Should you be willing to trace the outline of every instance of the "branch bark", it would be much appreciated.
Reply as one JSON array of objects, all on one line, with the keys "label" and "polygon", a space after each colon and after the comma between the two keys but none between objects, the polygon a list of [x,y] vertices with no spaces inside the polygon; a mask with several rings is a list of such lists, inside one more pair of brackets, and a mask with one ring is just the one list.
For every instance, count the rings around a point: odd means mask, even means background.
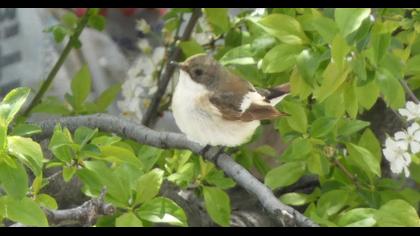
[{"label": "branch bark", "polygon": [[[85,202],[81,205],[77,207],[63,210],[56,210],[52,211],[44,208],[49,224],[49,225],[58,226],[69,225],[78,224],[76,225],[90,226],[94,224],[99,216],[104,215],[111,215],[115,213],[115,209],[112,205],[104,203],[103,199],[104,195],[104,191],[98,199],[92,199]],[[9,226],[11,227],[25,227],[25,225],[19,223],[15,224]]]},{"label": "branch bark", "polygon": [[[160,81],[159,80],[158,88],[156,92],[153,97],[149,107],[145,113],[142,120],[142,124],[149,127],[157,115],[157,111],[161,100],[165,92],[171,78],[175,70],[175,65],[167,63],[165,71]],[[186,27],[179,41],[184,41],[189,39],[196,24],[201,15],[201,8],[194,8],[192,14]],[[169,58],[168,62],[173,61],[179,61],[181,54],[181,49],[177,46]]]},{"label": "branch bark", "polygon": [[[189,141],[184,135],[175,133],[165,132],[158,132],[122,118],[106,114],[95,114],[82,116],[54,118],[40,121],[32,121],[32,123],[39,124],[43,131],[42,134],[33,137],[36,139],[43,139],[50,136],[53,132],[55,126],[58,122],[72,131],[81,126],[101,129],[103,131],[114,133],[123,137],[129,138],[144,144],[166,149],[170,148],[183,149],[188,149],[198,154],[204,148],[197,143]],[[215,154],[219,148],[212,148],[206,153],[205,158],[213,162],[240,185],[249,192],[255,195],[261,204],[268,212],[272,216],[279,221],[285,226],[318,226],[315,223],[291,207],[284,204],[278,200],[270,189],[259,181],[245,169],[237,163],[227,154],[223,153],[215,158]]]}]

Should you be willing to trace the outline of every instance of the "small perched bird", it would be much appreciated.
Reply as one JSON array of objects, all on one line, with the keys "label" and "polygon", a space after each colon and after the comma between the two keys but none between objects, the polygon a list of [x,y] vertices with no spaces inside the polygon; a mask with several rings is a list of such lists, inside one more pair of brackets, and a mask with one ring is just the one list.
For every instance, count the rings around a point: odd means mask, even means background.
[{"label": "small perched bird", "polygon": [[172,100],[172,107],[173,113],[176,123],[182,132],[186,134],[187,138],[192,141],[197,142],[206,147],[213,146],[223,146],[230,147],[237,146],[249,141],[255,131],[260,124],[260,120],[273,119],[286,114],[277,110],[274,106],[284,98],[289,93],[289,88],[288,84],[273,89],[257,91],[252,84],[229,71],[210,56],[203,54],[199,54],[189,58],[184,62],[181,63],[171,62],[179,67],[180,71],[179,79]]}]

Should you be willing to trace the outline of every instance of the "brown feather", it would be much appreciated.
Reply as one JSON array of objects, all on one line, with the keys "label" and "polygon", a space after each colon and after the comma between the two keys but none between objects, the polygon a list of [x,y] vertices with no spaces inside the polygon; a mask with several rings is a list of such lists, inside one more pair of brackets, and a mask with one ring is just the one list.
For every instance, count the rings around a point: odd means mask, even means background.
[{"label": "brown feather", "polygon": [[273,119],[278,117],[282,115],[283,114],[270,105],[261,105],[253,103],[252,103],[248,109],[244,111],[240,118],[240,120],[248,122],[250,121],[257,120],[264,120]]}]

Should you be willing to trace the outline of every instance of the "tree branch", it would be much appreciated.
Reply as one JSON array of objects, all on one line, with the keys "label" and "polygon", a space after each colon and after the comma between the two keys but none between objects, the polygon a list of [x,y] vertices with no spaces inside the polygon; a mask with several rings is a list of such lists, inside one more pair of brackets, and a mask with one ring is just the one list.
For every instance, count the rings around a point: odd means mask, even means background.
[{"label": "tree branch", "polygon": [[[43,133],[33,137],[39,140],[50,136],[53,132],[55,125],[59,123],[73,131],[82,126],[101,129],[102,131],[111,132],[147,145],[153,146],[166,149],[170,148],[183,149],[188,149],[198,154],[204,148],[197,143],[187,140],[185,136],[181,134],[166,132],[158,132],[122,118],[106,114],[95,114],[82,116],[54,118],[40,121],[31,121],[41,126]],[[218,148],[212,148],[206,153],[205,158],[213,162],[240,185],[249,192],[255,195],[264,208],[275,218],[282,222],[286,226],[318,226],[315,223],[294,209],[280,202],[269,188],[260,182],[244,168],[233,160],[229,155],[222,153],[216,160],[214,155],[218,150]]]},{"label": "tree branch", "polygon": [[405,91],[412,100],[417,104],[419,104],[420,102],[419,100],[414,93],[410,88],[404,78],[403,78],[399,80],[401,81],[400,82],[403,87]]},{"label": "tree branch", "polygon": [[[76,224],[85,226],[89,226],[93,225],[98,217],[102,215],[111,215],[115,213],[115,209],[112,205],[104,203],[103,199],[105,192],[102,192],[98,199],[92,199],[83,203],[83,204],[77,207],[69,209],[61,210],[56,210],[52,211],[44,208],[49,224],[50,225],[69,225]],[[25,225],[18,223],[9,226],[12,227],[24,227]]]},{"label": "tree branch", "polygon": [[83,30],[87,24],[89,17],[91,13],[91,9],[88,9],[84,16],[82,18],[77,25],[73,35],[70,38],[66,45],[57,61],[49,73],[45,81],[43,81],[38,91],[35,96],[27,107],[22,114],[23,116],[27,116],[31,111],[41,100],[44,95],[47,91],[54,79],[59,70],[64,63],[71,50],[74,46]]},{"label": "tree branch", "polygon": [[[145,113],[142,120],[142,124],[146,126],[150,126],[155,117],[156,117],[158,108],[161,100],[165,92],[171,78],[175,70],[175,65],[170,64],[168,63],[160,81],[159,80],[158,88],[156,92],[153,97],[149,107]],[[194,8],[191,16],[183,34],[180,39],[180,41],[184,41],[189,39],[196,24],[198,20],[201,15],[201,8]],[[173,61],[179,61],[181,54],[181,49],[177,46],[169,58],[168,62]]]}]

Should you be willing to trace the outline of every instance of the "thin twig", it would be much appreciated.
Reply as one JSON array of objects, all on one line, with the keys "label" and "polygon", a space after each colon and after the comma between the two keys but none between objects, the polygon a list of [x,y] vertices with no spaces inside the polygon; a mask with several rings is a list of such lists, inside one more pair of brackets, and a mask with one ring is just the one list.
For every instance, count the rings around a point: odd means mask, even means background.
[{"label": "thin twig", "polygon": [[[81,205],[77,207],[69,209],[59,210],[50,210],[44,208],[49,224],[50,225],[71,225],[76,224],[85,226],[89,226],[93,225],[98,217],[102,215],[113,215],[116,211],[115,207],[111,205],[104,202],[104,196],[105,192],[102,191],[100,196],[96,199],[92,199],[85,202]],[[15,224],[9,226],[11,227],[24,227],[25,225],[19,223]]]},{"label": "thin twig", "polygon": [[414,93],[409,87],[407,83],[404,79],[400,79],[400,82],[403,87],[405,91],[412,100],[417,104],[419,104],[420,102],[419,100]]},{"label": "thin twig", "polygon": [[[161,100],[165,93],[166,89],[173,74],[175,70],[175,65],[170,64],[168,63],[163,74],[161,79],[159,81],[158,88],[156,92],[153,97],[149,107],[145,113],[142,120],[142,124],[149,127],[157,115],[157,111]],[[201,15],[201,8],[194,8],[191,16],[180,40],[184,41],[189,39],[196,24],[198,20]],[[179,61],[181,54],[181,49],[178,47],[176,47],[169,58],[168,62],[173,61]]]},{"label": "thin twig", "polygon": [[49,176],[45,179],[48,183],[49,182],[53,180],[57,177],[62,174],[62,170],[60,170],[58,171],[53,174]]},{"label": "thin twig", "polygon": [[31,111],[41,100],[44,95],[47,91],[56,76],[57,73],[64,63],[69,54],[71,50],[74,46],[83,30],[87,24],[89,17],[91,13],[91,9],[88,9],[84,16],[82,18],[77,25],[73,35],[70,38],[62,52],[56,63],[51,70],[48,75],[45,81],[41,84],[40,88],[33,99],[29,105],[23,113],[22,112],[23,116],[27,116]]},{"label": "thin twig", "polygon": [[[60,123],[71,131],[75,131],[78,127],[83,126],[94,128],[98,128],[103,131],[114,133],[147,145],[166,149],[170,148],[183,149],[187,149],[199,154],[203,147],[197,143],[190,141],[182,134],[167,132],[159,132],[120,117],[104,114],[89,115],[70,117],[53,118],[45,120],[31,122],[40,126],[43,131],[42,133],[32,137],[36,140],[41,140],[51,136],[56,124]],[[241,186],[249,192],[255,195],[261,204],[268,212],[272,217],[280,221],[286,226],[319,226],[291,207],[280,202],[270,189],[258,180],[244,168],[233,160],[232,157],[225,153],[219,154],[216,159],[214,153],[219,152],[219,148],[215,147],[206,152],[205,159],[213,162]]]}]

